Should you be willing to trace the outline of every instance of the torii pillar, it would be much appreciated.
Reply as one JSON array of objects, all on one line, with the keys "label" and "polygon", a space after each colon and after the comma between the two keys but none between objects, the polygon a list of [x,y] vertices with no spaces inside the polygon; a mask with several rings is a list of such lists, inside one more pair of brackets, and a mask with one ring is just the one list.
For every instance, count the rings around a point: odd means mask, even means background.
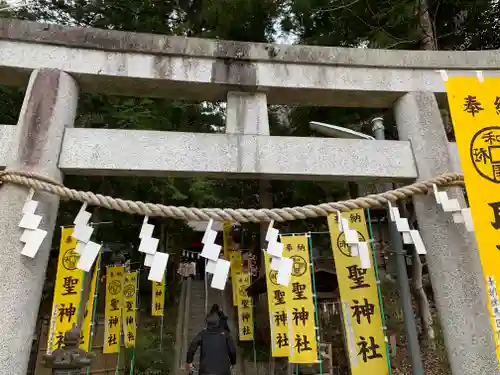
[{"label": "torii pillar", "polygon": [[[11,184],[6,184],[0,188],[0,315],[2,319],[0,326],[0,361],[2,374],[17,375],[25,375],[27,370],[49,255],[59,204],[59,198],[53,195],[37,192],[33,198],[39,202],[36,214],[44,216],[39,228],[46,230],[48,234],[34,259],[21,255],[23,244],[19,241],[23,231],[18,226],[22,216],[22,209],[28,195],[28,188]],[[12,147],[6,169],[36,172],[57,181],[62,181],[62,174],[58,168],[58,162],[65,128],[73,126],[77,108],[78,94],[77,84],[71,76],[58,70],[44,69],[32,71],[17,126],[16,140]]]}]

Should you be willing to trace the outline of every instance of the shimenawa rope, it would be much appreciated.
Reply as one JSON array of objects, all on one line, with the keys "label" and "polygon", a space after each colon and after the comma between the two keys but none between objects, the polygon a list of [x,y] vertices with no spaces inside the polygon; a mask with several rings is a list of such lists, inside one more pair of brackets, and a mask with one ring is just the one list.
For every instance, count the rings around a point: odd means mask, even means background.
[{"label": "shimenawa rope", "polygon": [[458,186],[464,186],[463,176],[456,173],[447,173],[428,180],[418,182],[389,191],[348,200],[296,207],[288,207],[268,209],[263,208],[259,209],[203,208],[176,206],[168,206],[157,204],[126,200],[72,189],[66,187],[54,180],[32,172],[7,170],[0,173],[0,186],[4,183],[10,183],[54,194],[60,197],[83,202],[88,204],[122,212],[147,216],[165,217],[188,221],[207,221],[211,218],[215,221],[234,221],[242,223],[249,222],[267,222],[272,220],[280,222],[311,218],[324,217],[337,211],[344,212],[360,208],[364,209],[384,206],[389,202],[394,202],[401,199],[407,199],[415,195],[428,193],[434,184],[441,187]]}]

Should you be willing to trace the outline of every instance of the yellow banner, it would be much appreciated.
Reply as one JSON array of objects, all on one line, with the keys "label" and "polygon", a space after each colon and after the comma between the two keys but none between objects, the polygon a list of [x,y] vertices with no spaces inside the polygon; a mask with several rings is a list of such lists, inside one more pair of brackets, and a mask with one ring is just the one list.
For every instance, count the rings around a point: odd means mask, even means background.
[{"label": "yellow banner", "polygon": [[62,228],[60,247],[54,292],[52,312],[48,337],[47,351],[50,353],[55,350],[63,346],[64,334],[72,328],[73,324],[77,324],[77,317],[79,309],[84,272],[76,268],[80,255],[74,252],[76,245],[76,240],[72,238],[73,228]]},{"label": "yellow banner", "polygon": [[134,348],[136,344],[136,318],[137,286],[138,274],[136,270],[132,272],[126,272],[125,276],[123,298],[123,323],[124,343],[126,348]]},{"label": "yellow banner", "polygon": [[242,264],[243,266],[242,256],[240,251],[232,251],[229,253],[230,261],[230,268],[232,284],[233,298],[233,303],[234,307],[238,307],[238,293],[239,287],[238,283],[239,277],[242,271]]},{"label": "yellow banner", "polygon": [[163,316],[164,314],[165,289],[165,275],[161,283],[156,282],[152,281],[152,316]]},{"label": "yellow banner", "polygon": [[97,297],[97,281],[99,278],[100,268],[101,254],[99,254],[96,263],[92,278],[85,310],[82,326],[80,340],[80,348],[87,352],[91,351],[90,344],[91,346],[91,338],[93,330],[94,314],[94,304]]},{"label": "yellow banner", "polygon": [[103,353],[107,354],[112,353],[118,353],[120,349],[121,323],[124,282],[124,266],[113,266],[111,267],[107,267],[106,278],[105,319],[105,329]]},{"label": "yellow banner", "polygon": [[288,357],[290,353],[288,318],[287,295],[290,292],[288,287],[282,286],[277,283],[277,271],[270,269],[270,256],[266,253],[262,253],[265,258],[267,293],[270,319],[272,355],[274,357]]},{"label": "yellow banner", "polygon": [[[336,214],[329,214],[328,221],[334,258],[344,318],[345,333],[350,362],[351,374],[356,375],[374,374],[381,375],[388,375],[388,362],[379,301],[375,272],[374,268],[364,269],[360,268],[360,260],[358,256],[351,256],[350,248],[345,241],[345,235],[339,231]],[[343,218],[349,219],[349,228],[356,230],[361,241],[369,241],[364,212],[361,208],[341,214]],[[372,259],[370,246],[370,257]]]},{"label": "yellow banner", "polygon": [[290,363],[302,364],[315,363],[318,361],[318,348],[316,331],[315,314],[311,276],[311,270],[308,243],[308,237],[304,235],[299,236],[282,236],[281,241],[284,245],[283,256],[293,259],[293,264],[291,280],[289,286],[290,293],[286,295],[288,308],[289,336],[292,340],[293,346],[289,359]]},{"label": "yellow banner", "polygon": [[231,227],[231,222],[227,221],[223,223],[223,245],[224,259],[226,260],[230,260],[229,255],[233,249],[232,248]]},{"label": "yellow banner", "polygon": [[254,336],[253,311],[253,300],[250,296],[249,298],[246,288],[251,285],[251,275],[250,271],[243,272],[242,271],[238,278],[238,305],[237,307],[238,311],[239,341],[252,341]]},{"label": "yellow banner", "polygon": [[450,110],[458,149],[465,181],[465,185],[473,219],[477,242],[488,294],[490,315],[493,328],[497,350],[497,356],[500,360],[500,307],[496,282],[500,280],[500,242],[498,229],[500,228],[500,78],[496,77],[485,78],[482,83],[475,77],[450,77],[446,84]]}]

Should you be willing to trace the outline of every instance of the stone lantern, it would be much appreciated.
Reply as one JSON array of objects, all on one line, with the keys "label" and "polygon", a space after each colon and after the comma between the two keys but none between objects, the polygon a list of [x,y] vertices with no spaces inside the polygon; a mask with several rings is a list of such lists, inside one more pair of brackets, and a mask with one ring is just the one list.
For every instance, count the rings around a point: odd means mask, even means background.
[{"label": "stone lantern", "polygon": [[92,359],[96,356],[92,353],[88,353],[79,348],[80,331],[75,324],[73,328],[65,333],[64,338],[64,345],[51,353],[43,356],[45,367],[52,368],[52,375],[80,375],[82,370],[83,369],[91,365]]}]

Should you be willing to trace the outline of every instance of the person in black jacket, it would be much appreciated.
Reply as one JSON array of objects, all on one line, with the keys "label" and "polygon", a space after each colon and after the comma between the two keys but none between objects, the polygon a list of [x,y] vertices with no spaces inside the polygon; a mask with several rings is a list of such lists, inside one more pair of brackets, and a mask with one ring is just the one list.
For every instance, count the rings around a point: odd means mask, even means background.
[{"label": "person in black jacket", "polygon": [[229,333],[230,331],[228,324],[228,318],[222,311],[218,305],[219,304],[213,304],[210,311],[208,315],[216,314],[219,318],[219,326],[223,329]]},{"label": "person in black jacket", "polygon": [[199,375],[231,375],[231,366],[236,365],[236,350],[235,345],[229,333],[219,326],[220,320],[218,314],[211,314],[207,317],[206,324],[206,328],[199,332],[190,344],[187,353],[187,368],[191,373],[193,369],[192,363],[196,352],[200,346],[200,362]]}]

